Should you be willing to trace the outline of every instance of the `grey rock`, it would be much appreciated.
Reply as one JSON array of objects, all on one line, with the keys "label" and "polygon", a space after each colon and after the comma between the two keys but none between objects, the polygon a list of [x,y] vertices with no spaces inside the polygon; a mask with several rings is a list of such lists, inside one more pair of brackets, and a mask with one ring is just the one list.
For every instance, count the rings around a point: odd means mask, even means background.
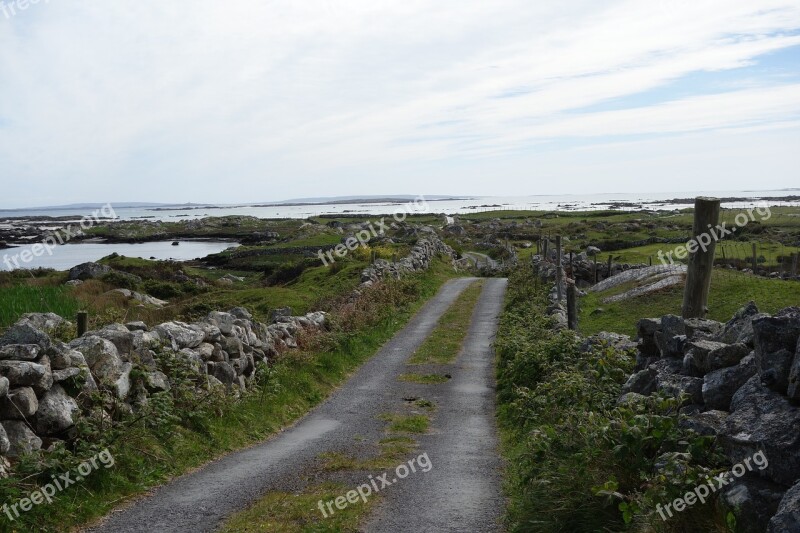
[{"label": "grey rock", "polygon": [[111,342],[103,338],[95,336],[85,336],[71,342],[69,346],[83,355],[87,364],[95,378],[100,382],[106,385],[112,385],[118,380],[121,374],[123,362],[115,345]]},{"label": "grey rock", "polygon": [[707,353],[707,370],[710,371],[716,370],[737,365],[745,357],[751,353],[750,347],[743,343],[725,345]]},{"label": "grey rock", "polygon": [[122,400],[125,400],[128,396],[131,390],[131,385],[130,374],[133,368],[131,363],[126,362],[122,364],[119,377],[114,382],[111,387],[117,397]]},{"label": "grey rock", "polygon": [[51,341],[49,336],[29,323],[22,322],[11,326],[0,339],[0,346],[15,345],[21,344],[24,345],[38,345],[44,351],[50,347]]},{"label": "grey rock", "polygon": [[0,418],[4,419],[19,420],[23,420],[35,415],[39,407],[39,402],[33,389],[29,387],[25,387],[11,390],[6,397],[0,400]]},{"label": "grey rock", "polygon": [[703,379],[694,377],[665,373],[659,373],[656,379],[657,390],[670,396],[677,398],[683,395],[687,396],[685,403],[702,403],[703,399],[702,394]]},{"label": "grey rock", "polygon": [[63,382],[80,375],[82,371],[79,367],[71,367],[65,369],[53,371],[53,379],[54,383],[59,383]]},{"label": "grey rock", "polygon": [[270,314],[270,319],[272,323],[277,322],[284,318],[290,318],[293,314],[293,309],[290,307],[285,307],[279,308],[273,310]]},{"label": "grey rock", "polygon": [[246,320],[252,320],[253,318],[251,313],[246,309],[242,307],[237,307],[230,310],[230,314],[239,319]]},{"label": "grey rock", "polygon": [[87,262],[73,267],[69,272],[69,281],[75,280],[86,281],[86,280],[99,278],[112,272],[111,268],[107,266],[92,262]]},{"label": "grey rock", "polygon": [[708,363],[709,354],[716,350],[725,348],[729,345],[722,343],[706,340],[699,340],[697,341],[692,341],[687,344],[687,354],[691,353],[696,364],[700,371],[704,373],[708,371],[709,368]]},{"label": "grey rock", "polygon": [[735,367],[724,368],[707,373],[704,378],[702,390],[703,398],[706,406],[711,409],[717,409],[726,411],[730,410],[731,402],[734,395],[749,379],[757,374],[757,370],[754,356],[748,356]]},{"label": "grey rock", "polygon": [[751,301],[737,311],[732,319],[726,323],[722,330],[712,339],[727,344],[742,343],[753,346],[753,333],[752,322],[754,318],[768,315],[760,314],[755,303]]},{"label": "grey rock", "polygon": [[5,377],[0,377],[0,398],[6,397],[8,393],[10,388],[10,384],[9,380]]},{"label": "grey rock", "polygon": [[42,440],[34,434],[25,422],[13,420],[3,421],[1,423],[5,430],[10,444],[10,446],[7,456],[11,458],[17,458],[30,453],[40,450],[42,445]]},{"label": "grey rock", "polygon": [[48,356],[42,356],[37,363],[44,368],[44,375],[39,378],[32,386],[37,394],[37,395],[41,395],[52,387],[53,381],[52,371],[49,358]]},{"label": "grey rock", "polygon": [[236,317],[229,313],[217,312],[210,312],[206,319],[207,322],[218,327],[223,335],[229,335],[231,334]]},{"label": "grey rock", "polygon": [[722,331],[724,324],[713,320],[701,318],[684,319],[685,329],[685,333],[689,340],[699,340],[703,338],[710,338]]},{"label": "grey rock", "polygon": [[[10,448],[10,442],[7,434],[2,424],[0,424],[0,456],[6,455]],[[0,479],[7,476],[0,475]]]},{"label": "grey rock", "polygon": [[39,404],[39,408],[36,415],[36,430],[39,435],[51,436],[58,435],[74,425],[76,419],[80,412],[80,410],[75,400],[68,395],[60,385],[54,385],[42,398]]},{"label": "grey rock", "polygon": [[622,394],[632,393],[636,393],[647,396],[656,391],[656,380],[657,372],[650,368],[632,374],[622,388]]},{"label": "grey rock", "polygon": [[730,413],[724,411],[712,410],[710,411],[700,412],[689,415],[679,421],[679,427],[689,429],[700,435],[707,436],[716,436],[719,432],[722,425]]},{"label": "grey rock", "polygon": [[769,481],[749,476],[736,479],[723,489],[719,498],[724,514],[732,512],[736,519],[736,531],[751,532],[761,532],[765,531],[770,520],[777,510],[785,491],[783,487]]},{"label": "grey rock", "polygon": [[38,344],[24,345],[15,344],[17,345],[7,345],[0,348],[0,360],[34,361],[38,358],[42,350]]},{"label": "grey rock", "polygon": [[800,477],[800,434],[797,430],[800,425],[800,410],[790,404],[786,398],[762,385],[758,376],[754,376],[736,392],[731,403],[732,412],[721,428],[719,440],[732,463],[736,464],[762,450],[770,462],[764,474],[775,482],[787,485],[794,484]]},{"label": "grey rock", "polygon": [[800,483],[797,483],[785,493],[778,506],[777,512],[770,521],[767,529],[767,533],[795,533],[800,531]]},{"label": "grey rock", "polygon": [[129,331],[133,332],[140,331],[145,332],[149,330],[148,326],[144,322],[140,321],[133,322],[129,322],[124,325]]},{"label": "grey rock", "polygon": [[800,335],[800,314],[786,314],[781,316],[758,318],[753,321],[756,362],[763,381],[774,391],[787,395],[791,368]]},{"label": "grey rock", "polygon": [[134,336],[130,330],[125,326],[121,324],[112,324],[104,327],[100,330],[94,332],[90,332],[85,335],[94,335],[107,340],[114,344],[119,354],[129,354],[134,348]]},{"label": "grey rock", "polygon": [[166,391],[170,391],[170,384],[166,375],[159,371],[152,371],[154,372],[149,372],[144,375],[144,385],[148,392],[154,393]]},{"label": "grey rock", "polygon": [[48,370],[45,366],[39,364],[26,361],[0,361],[0,376],[6,377],[13,387],[33,386],[38,384],[45,377]]},{"label": "grey rock", "polygon": [[231,364],[226,362],[208,362],[208,373],[224,385],[232,385],[237,378],[237,372]]},{"label": "grey rock", "polygon": [[197,326],[192,325],[180,322],[169,322],[157,326],[152,330],[157,332],[162,339],[167,339],[172,341],[177,349],[190,348],[196,348],[205,340],[205,332]]},{"label": "grey rock", "polygon": [[798,344],[790,370],[789,383],[787,394],[789,397],[795,400],[800,400],[800,340],[798,340]]}]

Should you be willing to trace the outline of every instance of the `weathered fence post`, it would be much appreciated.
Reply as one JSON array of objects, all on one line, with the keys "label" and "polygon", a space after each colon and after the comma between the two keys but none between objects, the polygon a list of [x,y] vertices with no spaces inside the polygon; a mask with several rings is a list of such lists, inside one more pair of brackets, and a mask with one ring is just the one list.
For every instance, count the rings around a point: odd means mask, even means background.
[{"label": "weathered fence post", "polygon": [[791,273],[792,277],[793,277],[797,276],[798,266],[798,259],[800,256],[800,254],[796,253],[792,254],[792,266]]},{"label": "weathered fence post", "polygon": [[563,296],[562,281],[563,277],[562,264],[562,238],[560,234],[555,237],[556,241],[556,276],[557,296],[558,302],[563,302]]},{"label": "weathered fence post", "polygon": [[[719,224],[720,208],[720,200],[715,198],[697,197],[695,203],[693,233],[692,241],[695,251],[689,253],[687,272],[682,311],[683,318],[703,318],[707,310],[708,298],[713,270],[713,266],[716,244],[715,239],[710,237],[706,239],[711,243],[699,246],[700,236],[706,234],[709,227],[715,227]],[[686,247],[692,249],[691,245]]]},{"label": "weathered fence post", "polygon": [[568,328],[571,330],[577,330],[577,301],[576,286],[574,280],[570,279],[567,282],[567,310]]},{"label": "weathered fence post", "polygon": [[608,273],[607,277],[611,277],[612,273],[612,255],[609,255],[608,260]]},{"label": "weathered fence post", "polygon": [[79,311],[77,314],[77,336],[82,337],[88,330],[88,312],[84,311]]},{"label": "weathered fence post", "polygon": [[595,253],[593,257],[594,273],[594,284],[598,284],[598,271],[597,254]]},{"label": "weathered fence post", "polygon": [[546,238],[543,243],[543,257],[545,261],[548,260],[548,251],[549,239]]}]

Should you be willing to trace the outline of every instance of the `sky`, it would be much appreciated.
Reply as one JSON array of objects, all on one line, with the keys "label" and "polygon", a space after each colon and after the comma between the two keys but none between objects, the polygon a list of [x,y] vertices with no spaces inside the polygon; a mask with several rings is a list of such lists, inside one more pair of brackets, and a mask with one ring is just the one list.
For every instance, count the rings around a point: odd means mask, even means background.
[{"label": "sky", "polygon": [[795,0],[555,0],[301,0],[169,0],[38,0],[0,0],[0,208],[91,202],[161,202],[240,203],[342,195],[429,194],[501,196],[568,193],[775,189],[800,186],[800,3]]}]

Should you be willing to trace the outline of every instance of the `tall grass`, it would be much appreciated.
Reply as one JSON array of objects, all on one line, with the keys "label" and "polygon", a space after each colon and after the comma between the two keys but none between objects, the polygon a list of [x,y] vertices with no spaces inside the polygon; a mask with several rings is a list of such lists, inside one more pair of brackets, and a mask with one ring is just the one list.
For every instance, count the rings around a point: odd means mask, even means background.
[{"label": "tall grass", "polygon": [[22,314],[34,312],[52,312],[68,318],[73,317],[80,307],[79,302],[71,295],[70,288],[66,287],[37,286],[25,285],[17,285],[9,287],[0,287],[0,329],[8,327],[17,321]]}]

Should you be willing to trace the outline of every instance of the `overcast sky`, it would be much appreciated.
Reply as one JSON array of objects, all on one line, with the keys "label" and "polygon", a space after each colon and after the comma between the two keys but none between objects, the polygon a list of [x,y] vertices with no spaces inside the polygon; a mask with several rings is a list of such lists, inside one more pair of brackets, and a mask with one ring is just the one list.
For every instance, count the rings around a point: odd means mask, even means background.
[{"label": "overcast sky", "polygon": [[724,190],[800,187],[800,2],[794,0],[533,1],[529,0],[212,0],[42,0],[22,10],[17,1],[0,0],[0,208],[85,202],[144,201],[237,203],[338,195],[387,194],[517,195],[596,192]]}]

